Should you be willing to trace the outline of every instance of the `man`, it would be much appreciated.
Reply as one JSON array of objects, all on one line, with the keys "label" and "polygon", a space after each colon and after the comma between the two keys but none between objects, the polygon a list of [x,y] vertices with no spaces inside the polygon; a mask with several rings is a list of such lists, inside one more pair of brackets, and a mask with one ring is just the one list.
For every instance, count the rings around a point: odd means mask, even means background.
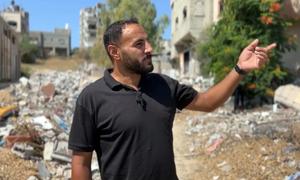
[{"label": "man", "polygon": [[113,64],[113,69],[106,70],[104,76],[84,89],[77,100],[69,141],[69,148],[73,150],[72,165],[72,179],[91,179],[91,165],[92,151],[96,151],[102,178],[104,180],[176,180],[177,178],[174,160],[172,128],[176,108],[181,109],[185,108],[189,109],[209,112],[222,105],[233,92],[245,73],[261,67],[268,61],[267,53],[277,45],[273,44],[263,48],[258,46],[258,40],[253,41],[249,46],[244,49],[240,56],[236,67],[219,83],[204,93],[199,93],[190,87],[180,84],[175,80],[163,75],[150,73],[153,69],[151,58],[152,48],[148,40],[147,35],[142,26],[135,20],[122,20],[114,23],[108,27],[104,35],[104,45]]}]

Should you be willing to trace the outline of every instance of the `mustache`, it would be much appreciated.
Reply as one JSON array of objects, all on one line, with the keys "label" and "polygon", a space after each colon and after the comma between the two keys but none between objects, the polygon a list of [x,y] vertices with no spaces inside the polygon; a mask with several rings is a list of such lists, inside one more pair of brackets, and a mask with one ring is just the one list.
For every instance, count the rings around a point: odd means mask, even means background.
[{"label": "mustache", "polygon": [[153,54],[148,54],[143,58],[146,59],[151,59],[153,56]]},{"label": "mustache", "polygon": [[155,53],[151,54],[152,57],[156,57],[162,55],[159,53]]}]

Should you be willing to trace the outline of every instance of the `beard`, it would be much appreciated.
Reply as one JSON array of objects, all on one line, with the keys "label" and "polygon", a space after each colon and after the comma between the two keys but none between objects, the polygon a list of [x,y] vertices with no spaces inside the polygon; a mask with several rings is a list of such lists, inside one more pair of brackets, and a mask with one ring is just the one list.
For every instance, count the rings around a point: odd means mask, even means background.
[{"label": "beard", "polygon": [[123,58],[124,62],[123,64],[126,69],[131,72],[137,74],[146,74],[152,72],[154,68],[153,63],[152,65],[151,55],[148,55],[140,61],[137,59],[132,58],[125,54],[123,54]]}]

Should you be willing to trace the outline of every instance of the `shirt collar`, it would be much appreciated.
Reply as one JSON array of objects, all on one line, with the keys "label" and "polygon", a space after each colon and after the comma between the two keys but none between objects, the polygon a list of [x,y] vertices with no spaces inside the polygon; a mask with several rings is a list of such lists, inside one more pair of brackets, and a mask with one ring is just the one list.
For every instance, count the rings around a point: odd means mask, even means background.
[{"label": "shirt collar", "polygon": [[115,89],[122,86],[122,84],[114,79],[111,75],[112,69],[106,69],[104,73],[104,80],[109,87],[114,90]]},{"label": "shirt collar", "polygon": [[[104,73],[104,80],[107,85],[113,90],[116,90],[126,87],[128,88],[128,86],[125,86],[116,80],[111,76],[111,73],[113,69],[106,69]],[[142,75],[140,81],[139,85],[141,88],[142,82],[146,79],[144,78],[148,75]]]}]

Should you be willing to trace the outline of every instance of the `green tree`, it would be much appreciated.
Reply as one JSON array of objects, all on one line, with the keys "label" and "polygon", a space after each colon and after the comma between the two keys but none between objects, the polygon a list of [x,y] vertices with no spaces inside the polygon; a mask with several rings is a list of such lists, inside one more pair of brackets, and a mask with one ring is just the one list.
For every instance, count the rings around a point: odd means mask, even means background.
[{"label": "green tree", "polygon": [[21,61],[24,63],[34,63],[37,55],[38,53],[38,47],[35,45],[31,43],[30,44],[30,39],[28,35],[23,35],[21,38],[20,46],[21,56]]},{"label": "green tree", "polygon": [[241,83],[242,89],[245,89],[245,94],[248,100],[253,98],[254,96],[261,99],[273,96],[275,88],[282,84],[287,82],[289,77],[288,72],[282,66],[280,60],[284,52],[289,51],[295,48],[295,41],[285,33],[286,28],[292,24],[292,21],[283,19],[279,12],[282,10],[282,0],[225,0],[224,5],[224,9],[222,13],[222,17],[217,24],[212,26],[209,30],[208,40],[204,43],[200,43],[198,47],[198,52],[201,58],[209,59],[204,68],[204,72],[213,74],[216,82],[217,82],[224,78],[236,63],[242,49],[248,45],[252,41],[257,38],[260,40],[260,46],[264,46],[273,42],[277,42],[277,47],[270,55],[270,62],[261,70],[257,70],[247,75]]},{"label": "green tree", "polygon": [[103,65],[107,66],[111,64],[109,59],[106,55],[106,52],[102,42],[103,42],[102,38],[104,32],[108,25],[115,21],[122,19],[132,18],[133,17],[138,19],[139,23],[143,25],[145,29],[148,34],[148,37],[153,46],[155,52],[159,52],[161,47],[159,47],[160,43],[157,43],[163,38],[161,38],[163,31],[169,23],[168,17],[165,15],[160,18],[161,19],[156,20],[156,11],[155,7],[150,0],[107,0],[106,3],[101,6],[99,14],[100,14],[100,27],[98,30],[98,37],[97,42],[91,51],[92,57],[98,61]]}]

